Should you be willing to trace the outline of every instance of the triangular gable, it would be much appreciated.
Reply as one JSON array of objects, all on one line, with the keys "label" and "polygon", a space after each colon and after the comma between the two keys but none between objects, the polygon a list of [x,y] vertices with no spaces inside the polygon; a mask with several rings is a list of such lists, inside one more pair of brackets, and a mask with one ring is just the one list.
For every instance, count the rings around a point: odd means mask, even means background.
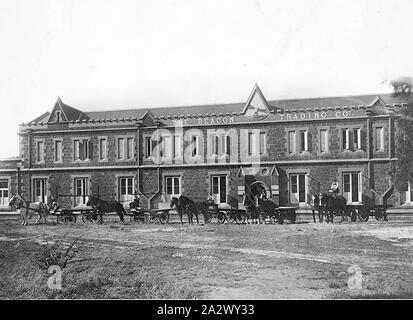
[{"label": "triangular gable", "polygon": [[47,123],[60,122],[68,122],[68,120],[64,110],[62,106],[63,104],[60,98],[59,96],[53,108],[47,121]]},{"label": "triangular gable", "polygon": [[385,102],[378,96],[370,103],[370,105],[372,114],[378,115],[383,114],[389,114],[389,108],[387,107]]},{"label": "triangular gable", "polygon": [[258,85],[256,83],[248,99],[243,112],[246,117],[249,117],[257,119],[263,119],[267,117],[270,113],[267,102]]},{"label": "triangular gable", "polygon": [[138,120],[141,120],[141,123],[145,126],[151,126],[155,125],[155,121],[156,122],[153,114],[149,110]]},{"label": "triangular gable", "polygon": [[81,121],[85,119],[89,119],[89,117],[83,112],[82,111],[67,105],[63,103],[60,97],[58,97],[58,98],[53,109],[47,122],[50,123],[77,121]]}]

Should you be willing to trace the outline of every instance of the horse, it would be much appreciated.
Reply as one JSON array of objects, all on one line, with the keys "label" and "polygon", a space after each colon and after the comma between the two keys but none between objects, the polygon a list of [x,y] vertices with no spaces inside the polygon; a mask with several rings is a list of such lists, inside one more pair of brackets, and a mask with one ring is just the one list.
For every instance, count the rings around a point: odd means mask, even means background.
[{"label": "horse", "polygon": [[269,218],[274,217],[278,220],[279,218],[279,214],[277,211],[278,205],[277,205],[272,201],[268,199],[264,200],[259,197],[258,198],[258,208],[264,221]]},{"label": "horse", "polygon": [[47,218],[46,218],[49,213],[49,207],[45,203],[41,202],[34,202],[26,201],[22,196],[18,195],[13,195],[9,202],[9,206],[15,206],[20,212],[22,219],[22,225],[27,225],[28,223],[27,219],[30,218],[33,213],[36,213],[40,216],[36,222],[37,225],[43,217],[44,223],[47,223]]},{"label": "horse", "polygon": [[315,212],[316,211],[318,212],[319,220],[320,221],[321,221],[322,215],[320,208],[322,208],[321,197],[322,197],[322,193],[318,193],[320,194],[314,194],[312,197],[312,201],[311,206],[313,218],[314,223],[316,223]]},{"label": "horse", "polygon": [[102,219],[103,213],[107,213],[116,212],[121,220],[124,224],[124,216],[126,212],[123,206],[120,202],[116,201],[108,201],[102,200],[96,196],[91,196],[89,200],[88,200],[86,204],[87,206],[91,206],[92,208],[97,209],[98,213],[100,216],[100,221],[102,221]]},{"label": "horse", "polygon": [[193,201],[187,197],[181,195],[179,198],[173,197],[172,196],[170,207],[172,208],[176,208],[177,211],[182,225],[183,223],[182,216],[185,212],[188,216],[188,222],[189,224],[193,223],[193,214],[195,214],[196,219],[197,223],[199,223],[198,214],[198,210],[197,206],[194,201]]},{"label": "horse", "polygon": [[319,217],[320,221],[322,221],[323,215],[322,216],[322,211],[326,211],[326,222],[333,222],[334,216],[334,210],[337,210],[343,219],[340,221],[344,221],[344,215],[346,211],[347,205],[347,199],[342,196],[330,194],[320,193],[319,198],[319,208],[323,208],[319,210]]},{"label": "horse", "polygon": [[252,223],[256,224],[260,222],[260,211],[258,208],[259,197],[257,196],[251,197],[253,196],[244,194],[243,201],[244,206],[247,214],[247,224],[252,224]]}]

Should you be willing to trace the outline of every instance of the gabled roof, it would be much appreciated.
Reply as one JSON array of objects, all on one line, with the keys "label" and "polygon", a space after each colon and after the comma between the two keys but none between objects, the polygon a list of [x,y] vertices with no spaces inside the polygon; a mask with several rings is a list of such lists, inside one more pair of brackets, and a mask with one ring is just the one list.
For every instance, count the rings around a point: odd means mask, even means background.
[{"label": "gabled roof", "polygon": [[52,111],[47,121],[48,123],[52,122],[52,115],[58,110],[62,112],[63,113],[62,122],[67,122],[86,119],[90,118],[84,113],[84,112],[80,110],[63,103],[60,97],[59,96]]},{"label": "gabled roof", "polygon": [[144,117],[148,111],[147,109],[128,109],[124,110],[114,110],[100,111],[96,111],[86,112],[85,114],[91,119],[122,119],[120,118],[129,119],[140,119]]}]

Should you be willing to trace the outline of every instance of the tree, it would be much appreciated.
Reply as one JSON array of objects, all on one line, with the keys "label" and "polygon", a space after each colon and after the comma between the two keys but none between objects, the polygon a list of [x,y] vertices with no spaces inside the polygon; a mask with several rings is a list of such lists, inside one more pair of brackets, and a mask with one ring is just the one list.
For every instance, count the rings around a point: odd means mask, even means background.
[{"label": "tree", "polygon": [[387,80],[383,82],[386,83],[387,83],[393,87],[395,93],[398,94],[398,93],[405,94],[410,94],[413,85],[413,81],[411,77],[399,77],[399,78],[392,80]]}]

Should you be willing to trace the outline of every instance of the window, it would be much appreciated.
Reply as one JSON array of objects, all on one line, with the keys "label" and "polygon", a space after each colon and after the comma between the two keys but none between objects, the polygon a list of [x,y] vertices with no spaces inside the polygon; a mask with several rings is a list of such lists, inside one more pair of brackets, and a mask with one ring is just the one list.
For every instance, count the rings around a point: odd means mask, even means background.
[{"label": "window", "polygon": [[308,131],[306,130],[302,130],[298,133],[300,133],[300,152],[307,152],[308,150]]},{"label": "window", "polygon": [[61,112],[60,111],[56,111],[55,115],[56,113],[56,122],[61,122]]},{"label": "window", "polygon": [[255,155],[255,137],[254,133],[250,132],[248,134],[248,155]]},{"label": "window", "polygon": [[124,158],[124,138],[118,138],[117,145],[118,155],[117,153],[118,159],[119,160],[123,160]]},{"label": "window", "polygon": [[210,191],[214,199],[214,202],[218,204],[225,203],[227,202],[227,179],[226,175],[212,175],[211,178],[211,189]]},{"label": "window", "polygon": [[361,201],[361,194],[360,177],[360,173],[343,173],[343,195],[347,200],[350,203],[357,203]]},{"label": "window", "polygon": [[9,200],[9,188],[8,184],[9,184],[8,180],[0,180],[0,207],[8,206]]},{"label": "window", "polygon": [[181,192],[181,177],[179,176],[168,176],[166,177],[165,178],[165,193],[167,197],[167,200],[170,201],[172,197],[179,197]]},{"label": "window", "polygon": [[39,162],[44,162],[44,142],[42,141],[37,141],[36,146],[36,161]]},{"label": "window", "polygon": [[350,146],[349,140],[350,130],[347,128],[342,130],[342,149],[345,150],[349,150]]},{"label": "window", "polygon": [[260,132],[260,155],[266,154],[267,152],[266,133],[264,132]]},{"label": "window", "polygon": [[321,129],[320,132],[320,151],[321,153],[325,153],[328,152],[328,138],[327,129]]},{"label": "window", "polygon": [[162,138],[161,136],[161,141],[162,145],[161,146],[161,156],[163,156],[165,158],[169,158],[171,155],[171,137],[169,136],[163,136]]},{"label": "window", "polygon": [[33,194],[34,202],[41,202],[46,203],[46,179],[41,178],[43,179],[34,179],[33,182]]},{"label": "window", "polygon": [[288,134],[288,153],[291,154],[292,154],[296,152],[296,132],[294,131],[289,131]]},{"label": "window", "polygon": [[305,203],[307,202],[306,181],[306,174],[291,174],[290,177],[290,202],[293,203]]},{"label": "window", "polygon": [[145,137],[145,157],[148,158],[152,156],[152,138],[150,137]]},{"label": "window", "polygon": [[400,200],[401,204],[409,203],[413,202],[413,184],[409,182],[406,182],[402,187],[400,191]]},{"label": "window", "polygon": [[106,160],[107,158],[107,138],[100,138],[99,141],[99,160]]},{"label": "window", "polygon": [[219,156],[226,155],[230,155],[230,136],[228,135],[223,134],[219,135],[211,135],[210,137],[211,145],[210,143],[211,148],[211,152],[210,150],[212,156],[217,155],[221,155]]},{"label": "window", "polygon": [[75,139],[74,142],[74,160],[85,160],[89,159],[89,143],[88,139]]},{"label": "window", "polygon": [[133,201],[134,197],[134,181],[133,177],[120,177],[119,180],[119,201],[122,203],[128,203]]},{"label": "window", "polygon": [[182,156],[182,151],[181,136],[173,136],[174,142],[174,157],[177,158],[178,158]]},{"label": "window", "polygon": [[127,159],[132,159],[134,156],[134,139],[132,138],[127,138]]},{"label": "window", "polygon": [[193,147],[192,152],[192,156],[196,156],[199,155],[199,137],[197,136],[192,136],[192,143]]},{"label": "window", "polygon": [[80,205],[84,205],[87,203],[88,199],[88,178],[75,178],[74,181],[75,192],[74,203],[75,206]]},{"label": "window", "polygon": [[361,130],[360,128],[357,128],[353,129],[353,150],[360,150],[362,148],[361,145]]},{"label": "window", "polygon": [[57,162],[61,162],[62,160],[62,142],[61,140],[57,140],[55,141],[54,150],[54,161]]},{"label": "window", "polygon": [[210,136],[211,146],[211,155],[218,155],[218,136],[216,135],[212,135]]},{"label": "window", "polygon": [[376,149],[376,151],[384,151],[384,131],[382,127],[376,127],[375,130]]}]

